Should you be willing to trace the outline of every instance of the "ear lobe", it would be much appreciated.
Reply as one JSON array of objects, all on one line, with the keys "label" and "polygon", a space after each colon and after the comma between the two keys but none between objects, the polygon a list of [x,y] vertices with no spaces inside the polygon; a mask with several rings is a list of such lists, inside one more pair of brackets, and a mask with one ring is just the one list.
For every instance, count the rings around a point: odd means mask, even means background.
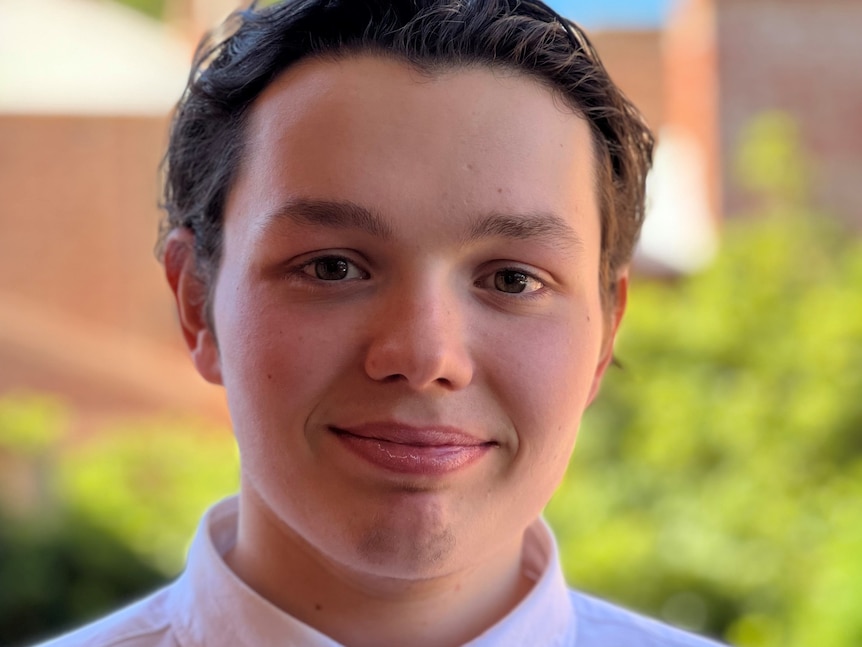
[{"label": "ear lobe", "polygon": [[608,367],[613,362],[613,351],[615,338],[627,305],[628,278],[628,267],[618,275],[615,286],[614,302],[611,310],[606,316],[610,317],[606,323],[602,349],[586,405],[591,404],[597,395],[604,375]]},{"label": "ear lobe", "polygon": [[200,375],[209,382],[216,384],[222,384],[220,360],[216,338],[208,322],[206,314],[207,294],[207,286],[198,274],[194,254],[194,237],[192,232],[185,228],[171,231],[165,242],[164,253],[164,265],[167,280],[174,294],[181,330],[195,366]]}]

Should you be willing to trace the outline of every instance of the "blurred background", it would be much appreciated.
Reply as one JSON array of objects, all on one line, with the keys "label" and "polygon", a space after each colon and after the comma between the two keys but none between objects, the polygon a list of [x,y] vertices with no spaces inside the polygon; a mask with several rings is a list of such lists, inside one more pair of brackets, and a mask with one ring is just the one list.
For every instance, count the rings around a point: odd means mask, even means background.
[{"label": "blurred background", "polygon": [[[572,585],[740,647],[844,647],[862,644],[862,84],[862,3],[857,0],[664,0],[585,2],[558,0],[552,6],[586,26],[612,75],[640,108],[659,136],[648,218],[636,260],[637,277],[617,350],[622,366],[607,377],[601,398],[587,414],[569,474],[546,514],[557,532]],[[171,109],[182,90],[196,41],[237,5],[221,0],[0,0],[0,646],[21,645],[78,625],[149,591],[178,574],[199,517],[209,503],[237,489],[238,460],[222,395],[195,374],[182,345],[167,288],[152,250],[158,225],[159,168]]]}]

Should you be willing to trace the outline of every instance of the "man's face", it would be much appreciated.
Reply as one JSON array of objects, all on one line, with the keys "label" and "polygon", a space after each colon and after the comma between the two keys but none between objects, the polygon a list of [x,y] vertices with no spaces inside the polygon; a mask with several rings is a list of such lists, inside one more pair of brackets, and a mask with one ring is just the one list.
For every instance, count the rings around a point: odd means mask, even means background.
[{"label": "man's face", "polygon": [[213,297],[213,320],[220,348],[207,336],[197,366],[207,378],[224,383],[242,459],[244,493],[286,532],[315,549],[326,561],[362,571],[408,579],[449,573],[518,548],[524,528],[537,517],[564,473],[581,417],[608,359],[598,281],[600,230],[589,127],[535,79],[478,66],[426,77],[398,62],[365,56],[302,62],[279,77],[256,102],[250,120],[243,165],[226,204],[222,261]]}]

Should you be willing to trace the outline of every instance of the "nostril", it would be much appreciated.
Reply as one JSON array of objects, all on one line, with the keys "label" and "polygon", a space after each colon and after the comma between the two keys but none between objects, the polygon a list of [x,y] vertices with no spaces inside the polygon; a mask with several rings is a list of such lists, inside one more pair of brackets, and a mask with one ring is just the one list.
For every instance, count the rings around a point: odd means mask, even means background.
[{"label": "nostril", "polygon": [[364,365],[365,373],[374,380],[381,383],[405,382],[415,389],[422,389],[433,386],[454,389],[460,388],[472,380],[472,363],[462,335],[451,327],[444,332],[441,325],[415,317],[410,319],[398,319],[394,326],[387,326],[388,320],[381,320],[379,328],[374,328],[365,352]]}]

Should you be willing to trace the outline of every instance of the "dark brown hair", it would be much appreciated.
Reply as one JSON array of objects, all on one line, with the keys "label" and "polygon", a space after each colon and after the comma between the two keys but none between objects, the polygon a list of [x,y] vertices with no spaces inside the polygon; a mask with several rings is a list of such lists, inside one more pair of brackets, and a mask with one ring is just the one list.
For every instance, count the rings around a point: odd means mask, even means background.
[{"label": "dark brown hair", "polygon": [[643,221],[645,181],[651,162],[654,139],[638,111],[611,80],[587,36],[577,25],[563,18],[539,0],[288,0],[263,8],[254,7],[232,15],[221,29],[208,36],[199,46],[188,85],[174,115],[167,154],[164,204],[167,214],[160,235],[158,252],[168,232],[181,226],[193,231],[198,272],[212,289],[220,261],[223,209],[242,158],[245,123],[254,100],[282,71],[309,56],[341,56],[364,51],[394,57],[427,72],[474,64],[509,68],[542,81],[590,123],[596,148],[598,193],[602,231],[600,281],[605,306],[612,305],[616,275],[630,260]]}]

